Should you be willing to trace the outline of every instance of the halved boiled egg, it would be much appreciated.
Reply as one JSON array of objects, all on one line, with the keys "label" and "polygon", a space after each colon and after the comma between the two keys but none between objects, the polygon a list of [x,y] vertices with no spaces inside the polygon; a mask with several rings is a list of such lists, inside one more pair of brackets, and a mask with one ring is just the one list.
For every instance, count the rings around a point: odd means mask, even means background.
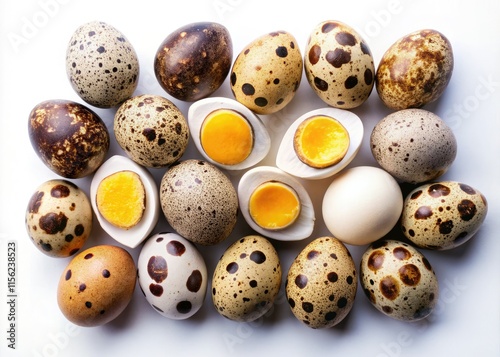
[{"label": "halved boiled egg", "polygon": [[113,239],[130,248],[135,248],[148,236],[155,226],[159,217],[159,198],[158,189],[153,177],[148,170],[124,156],[116,155],[105,161],[95,173],[90,186],[91,203],[100,225]]},{"label": "halved boiled egg", "polygon": [[262,160],[269,152],[271,140],[266,128],[260,119],[249,109],[235,100],[221,97],[211,97],[193,102],[188,111],[188,123],[194,143],[201,154],[211,163],[227,170],[241,170],[253,166]]},{"label": "halved boiled egg", "polygon": [[338,173],[352,161],[358,152],[362,141],[364,130],[363,125],[359,117],[350,111],[336,108],[321,108],[306,113],[293,122],[284,135],[277,153],[276,164],[278,168],[294,176],[306,179],[322,179]]},{"label": "halved boiled egg", "polygon": [[238,185],[238,196],[240,209],[244,218],[251,228],[263,235],[277,240],[290,241],[305,239],[311,235],[314,228],[315,216],[313,204],[306,190],[298,180],[276,167],[260,166],[249,170],[241,178]]}]

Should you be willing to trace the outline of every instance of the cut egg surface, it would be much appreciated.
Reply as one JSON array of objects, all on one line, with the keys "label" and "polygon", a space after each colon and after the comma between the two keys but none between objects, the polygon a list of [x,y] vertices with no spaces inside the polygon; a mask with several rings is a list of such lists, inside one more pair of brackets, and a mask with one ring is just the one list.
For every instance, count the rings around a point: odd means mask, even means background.
[{"label": "cut egg surface", "polygon": [[305,113],[292,123],[284,135],[278,150],[276,160],[277,167],[289,174],[305,179],[322,179],[336,174],[348,165],[354,158],[358,152],[363,138],[364,128],[360,118],[355,114],[346,110],[335,108],[321,108]]},{"label": "cut egg surface", "polygon": [[131,248],[136,248],[151,232],[159,219],[159,198],[158,189],[152,175],[143,167],[137,164],[127,157],[115,155],[102,164],[95,174],[90,186],[91,203],[98,220],[103,230],[119,243]]},{"label": "cut egg surface", "polygon": [[255,165],[265,158],[269,151],[271,144],[270,136],[261,120],[250,110],[235,100],[221,97],[212,97],[193,102],[188,111],[188,122],[193,140],[198,150],[208,162],[228,170],[239,170],[246,169]]},{"label": "cut egg surface", "polygon": [[241,211],[245,220],[253,230],[269,238],[284,241],[292,241],[305,239],[311,235],[314,229],[315,215],[312,202],[305,188],[292,176],[275,167],[265,166],[260,166],[249,170],[241,177],[238,187],[238,197]]}]

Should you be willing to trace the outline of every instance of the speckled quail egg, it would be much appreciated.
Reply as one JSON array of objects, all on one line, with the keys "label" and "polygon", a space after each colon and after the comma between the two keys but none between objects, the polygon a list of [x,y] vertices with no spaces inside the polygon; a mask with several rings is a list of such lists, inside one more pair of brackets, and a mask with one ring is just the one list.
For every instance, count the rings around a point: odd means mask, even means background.
[{"label": "speckled quail egg", "polygon": [[70,181],[54,179],[47,181],[40,185],[31,197],[26,210],[25,221],[28,234],[32,241],[39,250],[50,257],[67,257],[73,255],[82,248],[90,234],[93,222],[91,205],[86,193]]},{"label": "speckled quail egg", "polygon": [[375,69],[372,54],[367,44],[355,30],[346,24],[338,21],[323,21],[316,26],[309,37],[304,57],[304,65],[306,77],[312,89],[326,103],[334,107],[348,109],[358,107],[367,100],[374,86]]},{"label": "speckled quail egg", "polygon": [[363,254],[360,264],[360,282],[366,296],[379,311],[392,318],[404,321],[416,321],[424,318],[431,314],[438,301],[439,288],[436,276],[428,260],[417,250],[408,244],[393,240],[384,240],[373,243]]},{"label": "speckled quail egg", "polygon": [[289,269],[285,286],[287,300],[292,312],[296,318],[310,328],[327,328],[337,325],[348,315],[353,306],[357,289],[357,281],[356,268],[351,254],[342,242],[333,237],[321,237],[313,240],[301,251],[292,263]]},{"label": "speckled quail egg", "polygon": [[468,241],[479,229],[487,216],[488,206],[486,198],[476,189],[466,184],[454,181],[440,181],[419,186],[409,193],[405,199],[401,221],[401,228],[407,238],[421,248],[442,250],[454,248]]},{"label": "speckled quail egg", "polygon": [[302,115],[291,124],[283,137],[277,153],[276,162],[277,167],[290,174],[305,179],[322,179],[336,174],[348,165],[355,157],[359,150],[363,138],[364,128],[360,118],[350,111],[330,107],[313,110]]},{"label": "speckled quail egg", "polygon": [[396,110],[421,107],[438,99],[443,93],[451,78],[454,65],[453,50],[450,42],[442,33],[431,29],[425,29],[410,33],[397,40],[383,55],[376,72],[376,88],[380,98],[387,107]]},{"label": "speckled quail egg", "polygon": [[104,231],[121,244],[134,249],[148,236],[155,226],[158,220],[160,212],[160,206],[156,182],[150,172],[127,157],[116,155],[108,159],[95,173],[90,186],[90,193],[92,206],[99,222]]},{"label": "speckled quail egg", "polygon": [[230,82],[232,92],[236,100],[258,114],[272,114],[284,108],[293,98],[301,82],[303,65],[302,56],[296,40],[288,31],[276,31],[261,36],[250,43],[241,51],[235,60],[231,69]]},{"label": "speckled quail egg", "polygon": [[371,150],[374,157],[380,166],[400,181],[416,184],[436,179],[447,171],[454,161],[457,153],[457,144],[455,136],[452,130],[440,117],[433,113],[422,109],[405,109],[390,114],[377,123],[373,129],[370,139]]},{"label": "speckled quail egg", "polygon": [[238,196],[240,209],[244,218],[249,226],[257,232],[269,238],[286,241],[300,240],[309,237],[313,232],[315,220],[314,207],[308,193],[302,184],[292,176],[275,167],[267,166],[259,166],[245,172],[238,183]]},{"label": "speckled quail egg", "polygon": [[236,191],[228,177],[217,167],[205,161],[192,159],[177,163],[166,171],[162,178],[160,186],[160,196],[161,206],[165,217],[172,228],[179,234],[188,240],[195,243],[208,246],[217,244],[225,240],[232,232],[236,224],[238,212],[238,199]]},{"label": "speckled quail egg", "polygon": [[176,233],[165,232],[152,235],[146,242],[142,248],[138,260],[138,281],[141,289],[148,303],[161,315],[176,320],[187,319],[196,313],[202,306],[206,295],[207,285],[207,269],[203,257],[194,245]]},{"label": "speckled quail egg", "polygon": [[198,100],[190,106],[188,114],[188,123],[193,140],[198,150],[208,162],[227,170],[241,170],[253,166],[265,158],[269,151],[271,142],[267,129],[258,116],[242,104],[234,100],[221,97],[215,97]]},{"label": "speckled quail egg", "polygon": [[187,121],[179,108],[169,100],[160,96],[143,94],[129,99],[122,104],[117,111],[114,118],[114,133],[117,141],[120,146],[132,160],[141,165],[148,167],[165,167],[180,159],[188,145],[190,135]]},{"label": "speckled quail egg", "polygon": [[219,314],[234,321],[249,322],[258,319],[271,309],[281,287],[282,270],[279,257],[274,247],[266,238],[256,235],[249,235],[240,239],[227,248],[216,265],[212,280],[212,300],[216,310]]}]

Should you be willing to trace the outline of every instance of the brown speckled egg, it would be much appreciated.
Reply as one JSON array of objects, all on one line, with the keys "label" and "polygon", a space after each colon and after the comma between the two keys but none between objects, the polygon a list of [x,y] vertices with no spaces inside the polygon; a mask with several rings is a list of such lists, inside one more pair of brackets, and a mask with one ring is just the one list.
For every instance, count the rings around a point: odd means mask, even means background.
[{"label": "brown speckled egg", "polygon": [[437,278],[428,260],[418,251],[408,244],[392,240],[374,242],[363,254],[360,265],[360,282],[365,294],[370,301],[380,312],[394,319],[405,321],[415,321],[427,317],[433,310],[437,303],[439,290]]},{"label": "brown speckled egg", "polygon": [[189,241],[203,245],[214,245],[223,241],[230,235],[237,221],[238,207],[238,200],[236,191],[228,177],[216,167],[208,162],[191,159],[178,163],[167,170],[162,178],[160,188],[160,200],[163,212],[168,222],[174,230]]},{"label": "brown speckled egg", "polygon": [[353,28],[339,21],[324,21],[317,25],[310,35],[304,55],[304,64],[306,77],[312,89],[326,103],[334,107],[348,109],[358,107],[367,100],[374,86],[375,69],[371,52],[367,44]]},{"label": "brown speckled egg", "polygon": [[416,184],[435,179],[445,173],[454,161],[457,153],[457,143],[453,132],[443,120],[431,112],[421,109],[405,109],[390,114],[377,123],[373,129],[370,139],[371,150],[374,157],[380,166],[400,181]]},{"label": "brown speckled egg", "polygon": [[168,99],[155,95],[140,95],[129,99],[120,106],[115,115],[114,122],[114,133],[118,143],[130,158],[138,164],[148,167],[164,167],[177,161],[184,153],[187,147],[189,139],[189,128],[186,120],[181,111]]},{"label": "brown speckled egg", "polygon": [[36,153],[48,168],[62,177],[74,179],[86,176],[94,172],[102,163],[108,151],[110,143],[109,133],[104,123],[97,114],[82,104],[66,100],[49,100],[38,104],[32,110],[29,116],[29,123],[28,130],[31,143]]},{"label": "brown speckled egg", "polygon": [[32,241],[39,250],[50,257],[68,257],[80,250],[89,236],[92,228],[92,209],[89,200],[84,191],[69,181],[54,179],[40,185],[32,196],[26,209],[25,222],[28,234]]},{"label": "brown speckled egg", "polygon": [[409,193],[405,199],[401,223],[402,230],[407,238],[421,248],[441,250],[454,248],[468,241],[479,229],[486,217],[488,208],[487,199],[476,189],[463,183],[452,181],[443,181],[419,186]]},{"label": "brown speckled egg", "polygon": [[212,284],[212,300],[217,312],[221,315],[231,320],[243,322],[248,322],[256,320],[270,310],[279,291],[281,283],[282,271],[278,254],[274,247],[266,238],[256,235],[249,235],[235,242],[227,248],[218,262],[213,275]]},{"label": "brown speckled egg", "polygon": [[131,97],[138,84],[139,70],[139,64],[136,52],[125,36],[112,26],[103,22],[94,21],[84,24],[76,29],[69,42],[66,54],[66,72],[73,88],[82,99],[93,106],[103,108],[114,107]]},{"label": "brown speckled egg", "polygon": [[236,100],[258,114],[272,114],[284,108],[293,98],[300,84],[303,65],[302,56],[296,40],[290,33],[283,31],[276,31],[264,35],[256,39],[249,44],[240,52],[233,65],[230,77],[231,90]]},{"label": "brown speckled egg", "polygon": [[357,288],[356,268],[351,254],[343,243],[334,237],[321,237],[313,240],[300,252],[291,265],[288,272],[286,283],[286,296],[292,312],[297,319],[307,326],[315,329],[332,327],[342,321],[349,313],[353,306]]},{"label": "brown speckled egg", "polygon": [[229,32],[223,25],[212,22],[198,22],[186,25],[172,32],[162,43],[157,50],[154,65],[155,74],[158,81],[164,90],[175,98],[184,101],[195,101],[206,97],[213,93],[221,86],[228,74],[231,66],[233,53],[232,42]]},{"label": "brown speckled egg", "polygon": [[377,69],[376,78],[376,88],[379,96],[386,106],[392,109],[399,110],[409,108],[417,108],[436,100],[441,96],[451,79],[454,63],[452,47],[448,39],[441,33],[435,30],[427,29],[413,32],[397,40],[384,54]]},{"label": "brown speckled egg", "polygon": [[58,284],[57,299],[60,310],[67,319],[77,325],[85,327],[93,327],[108,323],[120,315],[125,309],[132,298],[136,282],[136,267],[133,259],[128,251],[120,247],[109,245],[98,245],[84,251],[75,256],[64,270]]}]

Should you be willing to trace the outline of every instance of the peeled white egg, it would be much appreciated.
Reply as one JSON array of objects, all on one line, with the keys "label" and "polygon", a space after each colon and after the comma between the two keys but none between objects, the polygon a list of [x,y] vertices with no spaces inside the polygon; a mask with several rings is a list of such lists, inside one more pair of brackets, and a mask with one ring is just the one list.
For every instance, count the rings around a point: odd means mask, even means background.
[{"label": "peeled white egg", "polygon": [[238,196],[240,209],[244,218],[252,229],[269,238],[285,241],[292,241],[304,239],[311,235],[314,228],[315,214],[313,205],[308,193],[301,183],[292,176],[275,167],[265,166],[260,166],[249,170],[241,177],[238,187]]},{"label": "peeled white egg", "polygon": [[[160,209],[158,189],[153,177],[148,170],[126,157],[118,155],[115,155],[105,161],[95,173],[91,183],[90,190],[91,202],[93,209],[102,228],[107,233],[114,239],[120,243],[128,247],[133,248],[137,247],[151,232],[158,221]],[[144,209],[141,217],[138,223],[129,228],[123,228],[111,223],[100,212],[97,201],[97,194],[99,186],[104,179],[109,177],[113,174],[124,171],[130,171],[138,175],[142,183],[145,192]]]},{"label": "peeled white egg", "polygon": [[210,97],[193,102],[188,111],[188,123],[193,140],[197,148],[206,160],[215,165],[228,170],[242,170],[255,165],[263,159],[268,154],[271,144],[270,136],[261,120],[249,109],[237,101],[222,97]]},{"label": "peeled white egg", "polygon": [[[321,179],[332,176],[340,171],[348,165],[354,158],[358,152],[363,138],[364,128],[360,118],[355,114],[350,111],[331,107],[327,108],[321,108],[305,113],[293,122],[284,135],[277,153],[276,162],[277,167],[286,172],[297,177],[308,179]],[[295,143],[294,143],[298,128],[307,120],[316,117],[326,117],[337,123],[337,127],[342,128],[348,137],[348,145],[345,150],[339,158],[340,161],[329,164],[314,166],[303,162],[297,153]],[[317,137],[311,137],[313,149],[318,150],[319,142],[332,143],[338,138],[328,134],[328,131],[324,130],[317,133]],[[324,154],[318,151],[319,156]]]}]

